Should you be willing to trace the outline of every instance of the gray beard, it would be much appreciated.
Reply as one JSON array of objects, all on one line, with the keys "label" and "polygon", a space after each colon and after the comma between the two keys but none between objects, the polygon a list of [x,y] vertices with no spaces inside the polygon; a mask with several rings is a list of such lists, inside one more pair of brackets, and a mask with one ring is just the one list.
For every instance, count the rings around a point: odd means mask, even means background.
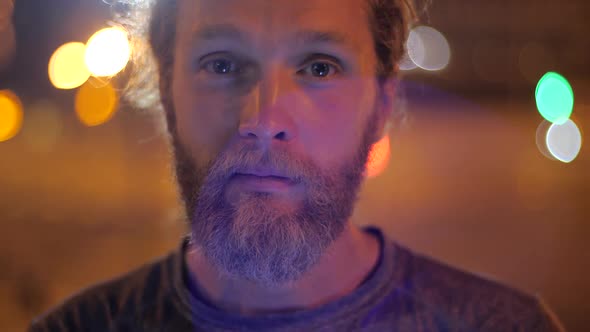
[{"label": "gray beard", "polygon": [[[299,279],[317,263],[325,251],[342,233],[353,210],[362,181],[366,162],[375,133],[376,117],[371,115],[359,146],[352,157],[331,170],[323,170],[311,161],[282,150],[261,151],[249,145],[231,146],[226,149],[212,163],[200,169],[196,167],[190,155],[174,134],[172,135],[175,154],[177,178],[191,228],[191,239],[218,272],[228,278],[248,280],[267,287],[286,285]],[[305,187],[305,198],[295,211],[285,211],[275,208],[272,201],[277,198],[268,193],[243,193],[236,204],[230,204],[225,197],[225,188],[232,175],[236,170],[261,166],[281,170]]]}]

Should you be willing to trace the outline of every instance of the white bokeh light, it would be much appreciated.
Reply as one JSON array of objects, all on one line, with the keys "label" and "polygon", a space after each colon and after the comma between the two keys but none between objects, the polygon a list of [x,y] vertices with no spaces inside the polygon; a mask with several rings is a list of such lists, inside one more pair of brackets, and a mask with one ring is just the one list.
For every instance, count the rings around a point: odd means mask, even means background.
[{"label": "white bokeh light", "polygon": [[548,131],[552,124],[552,123],[546,120],[543,120],[538,127],[536,131],[536,144],[540,152],[547,158],[554,161],[557,160],[550,152],[547,146],[547,135]]},{"label": "white bokeh light", "polygon": [[99,77],[104,76],[112,76],[124,69],[130,59],[131,49],[126,31],[120,28],[113,27],[100,30],[90,37],[86,45],[86,49],[85,62],[92,75]]},{"label": "white bokeh light", "polygon": [[409,33],[407,47],[409,57],[415,65],[425,70],[432,71],[437,71],[446,68],[450,61],[451,52],[450,47],[444,35],[432,27],[424,26],[419,26],[412,29]]},{"label": "white bokeh light", "polygon": [[402,59],[400,61],[398,65],[399,65],[399,69],[403,71],[409,71],[417,68],[416,64],[412,61],[407,53],[406,53]]},{"label": "white bokeh light", "polygon": [[423,44],[419,34],[418,34],[412,30],[409,33],[408,38],[406,44],[406,52],[404,56],[401,60],[399,64],[400,69],[405,71],[412,70],[418,67],[415,61],[419,62],[423,61],[425,52]]},{"label": "white bokeh light", "polygon": [[568,163],[574,160],[577,156],[581,149],[582,141],[582,136],[580,131],[576,124],[571,119],[562,124],[552,124],[547,132],[546,141],[547,147],[552,156],[563,162]]}]

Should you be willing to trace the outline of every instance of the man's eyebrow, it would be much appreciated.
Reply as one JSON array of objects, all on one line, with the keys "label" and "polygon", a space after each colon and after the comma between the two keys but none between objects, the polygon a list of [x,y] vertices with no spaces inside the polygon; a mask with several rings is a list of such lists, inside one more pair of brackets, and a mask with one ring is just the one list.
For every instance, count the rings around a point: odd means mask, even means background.
[{"label": "man's eyebrow", "polygon": [[294,34],[294,40],[297,45],[316,44],[334,44],[351,45],[351,40],[341,33],[333,31],[302,30]]},{"label": "man's eyebrow", "polygon": [[[298,46],[322,44],[331,44],[343,46],[350,48],[356,48],[352,41],[349,37],[342,33],[334,31],[306,30],[302,30],[296,32],[290,36],[292,42]],[[243,42],[248,40],[248,35],[239,29],[235,25],[229,24],[214,24],[200,27],[193,32],[192,37],[192,41],[210,41],[218,39],[222,39],[233,40]]]},{"label": "man's eyebrow", "polygon": [[235,26],[231,24],[216,24],[210,25],[203,26],[195,30],[192,35],[192,41],[208,41],[218,39],[231,39],[241,41],[243,41],[245,38],[244,34]]}]

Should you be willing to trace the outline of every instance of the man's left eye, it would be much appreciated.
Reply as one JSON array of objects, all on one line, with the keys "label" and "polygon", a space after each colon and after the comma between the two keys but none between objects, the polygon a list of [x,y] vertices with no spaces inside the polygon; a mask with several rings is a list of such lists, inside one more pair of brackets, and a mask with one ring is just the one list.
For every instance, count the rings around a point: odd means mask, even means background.
[{"label": "man's left eye", "polygon": [[339,73],[340,71],[339,67],[336,65],[326,61],[317,61],[311,63],[298,71],[298,74],[305,75],[309,75],[315,78],[321,79],[329,77]]}]

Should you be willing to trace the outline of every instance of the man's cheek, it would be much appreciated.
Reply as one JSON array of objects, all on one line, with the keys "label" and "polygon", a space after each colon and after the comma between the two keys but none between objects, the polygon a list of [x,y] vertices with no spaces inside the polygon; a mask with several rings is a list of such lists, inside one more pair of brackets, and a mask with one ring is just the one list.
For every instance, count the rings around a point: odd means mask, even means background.
[{"label": "man's cheek", "polygon": [[347,150],[357,141],[359,136],[357,126],[359,120],[351,108],[351,104],[347,104],[340,101],[330,100],[316,103],[313,112],[318,113],[318,119],[314,122],[308,122],[302,125],[302,146],[309,155],[320,159],[316,161],[322,166],[326,167],[333,164],[347,155]]},{"label": "man's cheek", "polygon": [[179,133],[184,143],[191,148],[192,152],[196,154],[199,160],[212,160],[226,147],[237,132],[239,120],[236,109],[231,107],[220,102],[197,103],[190,112],[187,117],[178,119]]}]

